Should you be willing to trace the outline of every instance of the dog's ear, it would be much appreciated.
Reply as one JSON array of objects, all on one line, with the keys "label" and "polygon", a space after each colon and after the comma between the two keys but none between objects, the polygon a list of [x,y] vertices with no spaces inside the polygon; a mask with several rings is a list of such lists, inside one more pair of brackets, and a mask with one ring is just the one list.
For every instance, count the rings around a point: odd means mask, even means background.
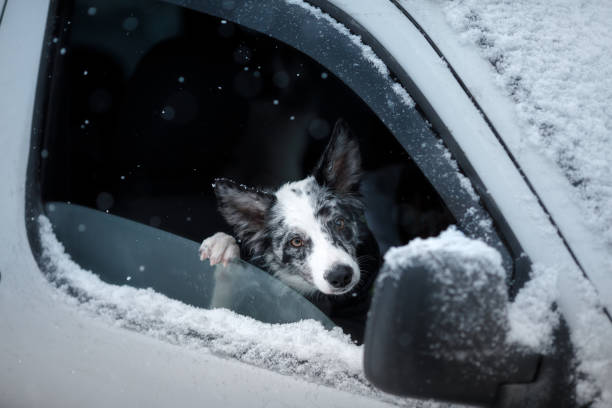
[{"label": "dog's ear", "polygon": [[234,230],[239,239],[245,241],[264,228],[265,224],[265,215],[276,200],[275,196],[271,193],[262,191],[239,184],[229,179],[219,178],[214,181],[213,188],[217,198],[219,211],[227,222]]},{"label": "dog's ear", "polygon": [[354,138],[346,122],[342,119],[338,119],[335,125],[329,142],[313,173],[318,183],[328,186],[340,193],[357,192],[361,178],[361,158],[358,143]]}]

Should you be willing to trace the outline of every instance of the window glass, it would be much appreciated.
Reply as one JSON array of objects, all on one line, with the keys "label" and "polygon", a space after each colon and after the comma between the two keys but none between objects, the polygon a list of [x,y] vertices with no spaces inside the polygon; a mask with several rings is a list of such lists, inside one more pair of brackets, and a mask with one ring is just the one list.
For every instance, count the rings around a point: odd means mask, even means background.
[{"label": "window glass", "polygon": [[202,263],[194,255],[198,249],[198,244],[190,240],[129,220],[77,205],[58,202],[47,202],[46,209],[48,216],[54,227],[54,232],[74,261],[84,268],[102,273],[105,281],[112,284],[121,285],[125,284],[139,288],[150,288],[164,293],[168,296],[201,308],[226,308],[267,323],[285,323],[308,319],[318,320],[327,328],[335,327],[331,320],[304,298],[265,272],[243,261],[231,263],[227,268]]}]

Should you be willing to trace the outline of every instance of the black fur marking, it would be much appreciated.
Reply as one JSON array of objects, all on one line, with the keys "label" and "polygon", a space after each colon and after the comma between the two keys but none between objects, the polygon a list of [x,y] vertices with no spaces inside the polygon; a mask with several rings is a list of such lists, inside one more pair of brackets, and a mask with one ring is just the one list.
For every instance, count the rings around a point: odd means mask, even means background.
[{"label": "black fur marking", "polygon": [[[219,178],[214,181],[213,187],[218,201],[218,208],[224,218],[234,230],[237,238],[248,247],[252,247],[256,243],[264,243],[266,221],[270,209],[276,200],[274,194],[239,184],[231,180],[223,178]],[[252,248],[255,252],[259,252],[262,248]]]},{"label": "black fur marking", "polygon": [[328,186],[333,190],[341,194],[354,192],[358,191],[361,175],[361,158],[358,144],[354,138],[348,126],[344,120],[339,119],[335,125],[329,142],[313,174],[319,184]]},{"label": "black fur marking", "polygon": [[327,217],[331,214],[332,208],[326,205],[317,210],[316,215],[319,218],[323,218]]}]

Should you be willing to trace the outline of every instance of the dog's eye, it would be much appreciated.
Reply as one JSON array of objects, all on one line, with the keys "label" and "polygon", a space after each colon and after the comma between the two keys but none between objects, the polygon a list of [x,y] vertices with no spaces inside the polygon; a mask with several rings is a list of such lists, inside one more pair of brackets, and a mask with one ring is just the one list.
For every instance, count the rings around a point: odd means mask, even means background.
[{"label": "dog's eye", "polygon": [[342,230],[344,228],[345,224],[345,222],[343,218],[337,218],[335,221],[336,228],[339,230]]},{"label": "dog's eye", "polygon": [[297,237],[292,239],[291,238],[290,244],[294,247],[302,247],[303,245],[304,244],[302,239]]}]

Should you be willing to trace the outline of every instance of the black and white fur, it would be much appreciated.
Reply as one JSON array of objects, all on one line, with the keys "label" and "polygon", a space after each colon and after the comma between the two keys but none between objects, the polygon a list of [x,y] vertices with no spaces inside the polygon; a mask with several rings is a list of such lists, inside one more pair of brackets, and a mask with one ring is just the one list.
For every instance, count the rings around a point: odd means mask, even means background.
[{"label": "black and white fur", "polygon": [[202,260],[209,258],[211,264],[221,263],[226,264],[239,255],[263,269],[311,299],[330,314],[340,305],[351,304],[363,299],[369,290],[380,265],[380,257],[377,246],[365,222],[364,209],[358,192],[361,175],[361,158],[358,145],[343,120],[339,120],[334,127],[330,141],[312,174],[300,181],[286,183],[274,192],[251,188],[226,179],[217,179],[213,185],[221,214],[235,232],[240,248],[233,237],[220,232],[204,240],[200,248],[200,256]]}]

